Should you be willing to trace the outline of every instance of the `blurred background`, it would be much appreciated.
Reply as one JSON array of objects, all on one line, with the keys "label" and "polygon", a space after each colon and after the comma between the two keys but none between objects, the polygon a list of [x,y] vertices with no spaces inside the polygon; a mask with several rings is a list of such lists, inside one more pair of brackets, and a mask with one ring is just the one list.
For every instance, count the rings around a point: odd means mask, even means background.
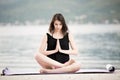
[{"label": "blurred background", "polygon": [[5,67],[7,67],[16,70],[16,69],[29,70],[33,70],[37,71],[41,68],[40,67],[37,63],[34,58],[34,54],[38,51],[43,34],[44,35],[48,32],[49,24],[51,21],[51,19],[55,13],[62,13],[68,25],[70,32],[74,35],[74,39],[78,48],[79,52],[78,56],[70,56],[75,59],[80,63],[82,69],[83,68],[97,68],[104,69],[106,64],[110,64],[115,65],[116,69],[120,69],[120,0],[0,0],[0,70],[1,70]]},{"label": "blurred background", "polygon": [[45,24],[50,22],[52,15],[59,12],[63,14],[65,17],[68,23],[78,23],[83,24],[87,23],[102,24],[110,24],[114,23],[115,24],[119,24],[120,22],[120,0],[85,0],[64,0],[66,1],[60,0],[34,0],[0,0],[0,23],[3,24],[9,23],[10,24]]}]

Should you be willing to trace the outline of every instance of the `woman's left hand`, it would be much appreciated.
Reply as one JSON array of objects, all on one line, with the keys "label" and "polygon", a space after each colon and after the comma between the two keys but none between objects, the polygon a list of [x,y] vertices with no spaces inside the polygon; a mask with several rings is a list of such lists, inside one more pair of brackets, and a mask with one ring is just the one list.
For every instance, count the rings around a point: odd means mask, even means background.
[{"label": "woman's left hand", "polygon": [[58,49],[60,53],[62,50],[61,48],[59,39],[57,39]]}]

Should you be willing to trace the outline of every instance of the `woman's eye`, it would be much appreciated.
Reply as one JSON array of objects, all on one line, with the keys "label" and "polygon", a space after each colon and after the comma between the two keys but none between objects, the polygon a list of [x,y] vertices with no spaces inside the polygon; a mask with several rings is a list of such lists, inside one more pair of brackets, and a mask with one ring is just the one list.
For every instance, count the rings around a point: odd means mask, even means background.
[{"label": "woman's eye", "polygon": [[55,25],[57,25],[56,23]]}]

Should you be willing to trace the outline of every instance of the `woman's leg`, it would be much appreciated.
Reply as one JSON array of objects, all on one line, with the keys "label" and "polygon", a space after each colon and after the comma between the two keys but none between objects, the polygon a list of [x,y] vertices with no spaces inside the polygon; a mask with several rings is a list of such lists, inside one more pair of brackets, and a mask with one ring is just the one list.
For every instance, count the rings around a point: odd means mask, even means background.
[{"label": "woman's leg", "polygon": [[59,68],[65,66],[65,65],[54,60],[50,58],[49,58],[46,56],[40,53],[37,53],[35,56],[35,58],[40,65],[44,68],[50,68],[54,67]]},{"label": "woman's leg", "polygon": [[80,69],[80,65],[77,63],[75,62],[70,65],[63,67],[55,69],[42,69],[41,72],[44,73],[70,73],[78,71]]},{"label": "woman's leg", "polygon": [[76,62],[74,61],[76,60],[71,59],[70,60],[63,64],[66,66],[70,65]]}]

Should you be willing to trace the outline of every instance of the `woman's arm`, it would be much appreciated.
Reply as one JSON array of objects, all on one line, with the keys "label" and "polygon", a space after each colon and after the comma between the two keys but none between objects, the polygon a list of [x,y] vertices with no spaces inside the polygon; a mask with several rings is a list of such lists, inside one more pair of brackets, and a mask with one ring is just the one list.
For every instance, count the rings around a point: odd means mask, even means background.
[{"label": "woman's arm", "polygon": [[46,49],[47,43],[47,35],[45,35],[42,40],[39,50],[39,52],[45,55],[48,55],[58,52],[58,46],[56,44],[56,49],[55,50],[51,50],[47,51]]},{"label": "woman's arm", "polygon": [[78,52],[77,48],[76,47],[75,43],[71,34],[69,33],[68,35],[71,48],[71,50],[62,50],[60,46],[60,43],[58,43],[59,47],[59,51],[66,54],[75,54],[75,56]]}]

